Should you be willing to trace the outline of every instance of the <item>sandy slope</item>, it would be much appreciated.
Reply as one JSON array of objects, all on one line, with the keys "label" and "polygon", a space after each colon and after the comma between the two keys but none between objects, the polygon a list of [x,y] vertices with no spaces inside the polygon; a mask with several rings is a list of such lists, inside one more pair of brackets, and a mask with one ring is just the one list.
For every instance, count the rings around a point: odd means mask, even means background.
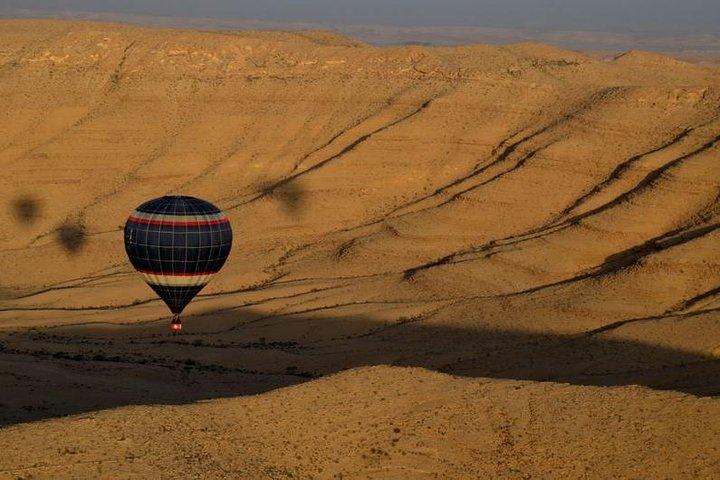
[{"label": "sandy slope", "polygon": [[420,369],[374,367],[350,371],[310,383],[259,396],[209,402],[180,407],[132,407],[8,428],[0,439],[6,458],[1,461],[0,478],[226,478],[230,479],[287,478],[399,479],[416,478],[712,478],[718,474],[720,424],[707,421],[720,415],[720,406],[716,401],[667,392],[659,393],[635,387],[608,388],[584,387],[526,382],[458,379]]},{"label": "sandy slope", "polygon": [[[713,476],[712,450],[719,442],[699,425],[718,425],[717,401],[631,387],[606,390],[585,385],[638,385],[699,395],[720,393],[720,162],[720,71],[642,52],[630,52],[610,62],[543,45],[375,48],[330,33],[205,33],[86,23],[0,21],[0,256],[0,419],[7,425],[128,405],[167,404],[265,392],[350,368],[382,364],[421,367],[484,380],[459,380],[412,370],[363,370],[265,396],[229,400],[241,416],[251,403],[268,413],[280,398],[287,411],[315,411],[304,397],[326,388],[363,388],[370,375],[389,399],[395,383],[418,389],[423,375],[438,388],[420,398],[444,404],[483,384],[504,409],[501,392],[517,384],[527,395],[573,395],[595,408],[618,405],[626,422],[637,427],[657,425],[650,435],[661,448],[681,448],[665,421],[681,423],[686,408],[708,414],[685,425],[687,436],[675,463],[642,457],[672,477]],[[186,334],[169,336],[164,308],[126,263],[121,228],[130,210],[145,199],[175,192],[200,196],[225,208],[236,230],[235,250],[223,272],[186,311]],[[537,461],[505,447],[502,466],[505,477],[605,463],[603,471],[638,477],[629,456],[620,461],[604,416],[571,423],[541,442],[558,452]],[[308,455],[288,464],[264,458],[282,440],[257,430],[264,438],[248,456],[227,459],[232,468],[297,468],[310,475]],[[500,457],[481,459],[464,449],[453,462],[427,464],[430,472],[488,472]],[[83,417],[2,430],[0,442],[45,429],[76,429]],[[223,407],[223,402],[151,410],[155,414],[190,419]],[[328,415],[327,422],[360,422],[379,407],[367,397],[367,408]],[[182,468],[156,450],[140,468]],[[588,433],[600,438],[576,464],[569,460]],[[550,404],[538,416],[541,425],[566,425]],[[492,451],[501,427],[491,428],[474,438]],[[490,406],[468,402],[457,408],[461,419]],[[413,429],[432,449],[443,443],[441,435]],[[365,470],[373,464],[355,459],[332,473]],[[13,472],[38,461],[12,454]],[[127,423],[125,435],[162,435]],[[97,416],[131,422],[130,409]],[[290,428],[292,417],[277,417],[280,432]],[[90,468],[66,456],[69,470]],[[541,438],[522,424],[513,424],[529,438]],[[360,430],[370,443],[375,430]],[[662,413],[652,405],[673,405]]]}]

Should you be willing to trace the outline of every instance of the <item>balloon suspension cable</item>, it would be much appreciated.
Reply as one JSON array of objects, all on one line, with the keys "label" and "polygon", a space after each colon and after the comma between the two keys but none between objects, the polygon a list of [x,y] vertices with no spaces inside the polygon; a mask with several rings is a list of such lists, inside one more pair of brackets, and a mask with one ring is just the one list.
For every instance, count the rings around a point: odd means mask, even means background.
[{"label": "balloon suspension cable", "polygon": [[182,328],[182,322],[180,318],[179,314],[174,314],[171,321],[170,328],[173,331],[177,332],[181,330]]}]

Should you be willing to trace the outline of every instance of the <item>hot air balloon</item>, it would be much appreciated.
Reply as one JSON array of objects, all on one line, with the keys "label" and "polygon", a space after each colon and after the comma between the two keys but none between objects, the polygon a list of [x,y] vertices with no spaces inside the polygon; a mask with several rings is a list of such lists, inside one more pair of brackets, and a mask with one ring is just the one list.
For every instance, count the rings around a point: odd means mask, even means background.
[{"label": "hot air balloon", "polygon": [[228,219],[216,206],[204,200],[189,196],[164,196],[145,202],[136,208],[126,222],[124,231],[126,252],[133,266],[144,278],[148,284],[168,306],[173,315],[170,327],[175,332],[183,327],[179,316],[192,299],[203,289],[224,264],[230,252],[232,243],[232,230]]}]

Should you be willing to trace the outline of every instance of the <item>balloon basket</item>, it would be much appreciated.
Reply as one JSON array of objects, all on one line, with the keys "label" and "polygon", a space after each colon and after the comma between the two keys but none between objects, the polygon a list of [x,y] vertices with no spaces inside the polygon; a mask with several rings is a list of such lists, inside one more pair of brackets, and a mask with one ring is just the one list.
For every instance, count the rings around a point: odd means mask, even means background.
[{"label": "balloon basket", "polygon": [[178,332],[182,330],[182,322],[178,315],[174,316],[169,327],[171,331],[176,332]]}]

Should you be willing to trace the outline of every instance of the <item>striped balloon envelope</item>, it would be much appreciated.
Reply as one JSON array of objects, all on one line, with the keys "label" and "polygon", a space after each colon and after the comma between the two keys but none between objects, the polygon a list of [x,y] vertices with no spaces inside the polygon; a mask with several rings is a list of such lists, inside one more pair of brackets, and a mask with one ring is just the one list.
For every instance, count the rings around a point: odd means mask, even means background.
[{"label": "striped balloon envelope", "polygon": [[222,267],[226,261],[232,246],[232,230],[228,219],[216,206],[204,200],[188,196],[164,196],[144,203],[135,209],[126,222],[124,231],[126,251],[131,263],[166,304],[174,315],[171,328],[176,331],[182,327],[178,316],[190,302]]}]

